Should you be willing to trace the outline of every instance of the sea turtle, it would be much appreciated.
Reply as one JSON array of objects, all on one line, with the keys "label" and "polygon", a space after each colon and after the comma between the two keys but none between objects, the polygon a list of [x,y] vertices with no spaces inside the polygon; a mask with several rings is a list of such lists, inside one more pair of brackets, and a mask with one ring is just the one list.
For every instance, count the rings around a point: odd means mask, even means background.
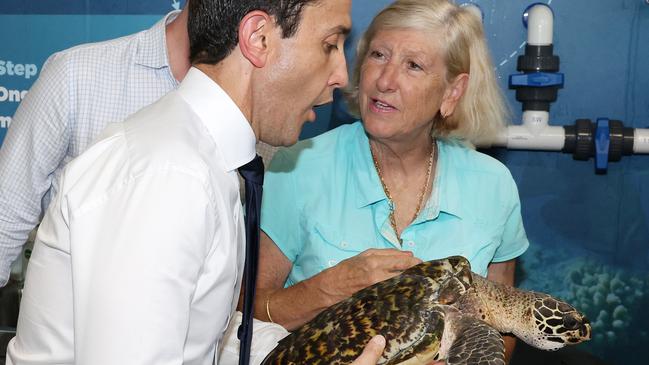
[{"label": "sea turtle", "polygon": [[446,360],[448,365],[470,364],[483,365],[504,364],[504,345],[500,333],[512,333],[532,346],[546,350],[556,350],[567,344],[576,344],[591,338],[591,327],[587,318],[570,305],[546,294],[521,290],[493,282],[471,272],[469,261],[460,256],[424,262],[405,271],[399,275],[359,291],[349,298],[332,306],[279,342],[278,346],[266,357],[262,364],[349,364],[359,355],[370,338],[376,334],[383,334],[388,342],[379,364],[428,364],[435,360]]}]

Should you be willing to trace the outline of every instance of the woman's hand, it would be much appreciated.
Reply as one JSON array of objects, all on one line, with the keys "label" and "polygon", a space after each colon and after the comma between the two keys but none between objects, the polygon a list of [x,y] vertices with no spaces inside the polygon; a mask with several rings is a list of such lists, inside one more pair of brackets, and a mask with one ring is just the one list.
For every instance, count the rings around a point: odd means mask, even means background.
[{"label": "woman's hand", "polygon": [[409,268],[422,262],[419,258],[414,257],[412,252],[393,249],[368,249],[358,255],[342,261],[335,266],[323,271],[320,281],[321,285],[320,289],[331,299],[329,306],[349,297],[356,292],[381,281],[394,277]]},{"label": "woman's hand", "polygon": [[283,287],[292,265],[288,259],[267,235],[261,231],[260,257],[255,306],[255,316],[259,319],[278,323],[290,331],[295,329],[312,319],[324,309],[347,298],[357,291],[378,282],[392,277],[422,261],[414,257],[412,253],[393,249],[370,249],[356,256],[343,261],[337,265],[321,272],[314,276],[288,288]]}]

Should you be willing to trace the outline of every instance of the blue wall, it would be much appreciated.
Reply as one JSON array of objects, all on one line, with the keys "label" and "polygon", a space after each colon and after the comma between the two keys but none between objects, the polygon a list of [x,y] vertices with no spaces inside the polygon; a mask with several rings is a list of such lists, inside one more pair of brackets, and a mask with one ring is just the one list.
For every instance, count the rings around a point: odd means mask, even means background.
[{"label": "blue wall", "polygon": [[[644,313],[649,306],[649,164],[649,156],[631,156],[610,165],[608,175],[594,175],[593,162],[574,161],[570,155],[560,153],[494,150],[489,152],[507,164],[517,181],[521,196],[525,225],[533,247],[520,259],[521,286],[550,292],[565,297],[587,312],[595,326],[596,337],[586,348],[615,363],[634,363],[649,356],[649,317]],[[543,0],[553,7],[555,15],[555,53],[561,57],[561,70],[566,76],[565,85],[551,109],[551,125],[573,124],[575,119],[605,117],[622,120],[628,127],[649,128],[649,5],[643,0]],[[0,5],[0,143],[20,99],[12,90],[27,91],[37,75],[8,75],[7,63],[33,65],[39,70],[45,60],[52,52],[85,42],[108,39],[146,28],[168,11],[184,3],[173,0],[122,1],[110,0],[27,1],[3,0]],[[485,14],[484,23],[497,74],[514,113],[514,122],[520,119],[520,105],[506,85],[507,76],[515,72],[515,63],[527,36],[521,22],[521,13],[533,1],[513,0],[475,0]],[[354,29],[346,48],[351,66],[355,41],[377,11],[390,2],[385,0],[353,0]],[[331,126],[331,106],[320,108],[318,122],[306,126],[303,137],[313,136],[326,130]]]}]

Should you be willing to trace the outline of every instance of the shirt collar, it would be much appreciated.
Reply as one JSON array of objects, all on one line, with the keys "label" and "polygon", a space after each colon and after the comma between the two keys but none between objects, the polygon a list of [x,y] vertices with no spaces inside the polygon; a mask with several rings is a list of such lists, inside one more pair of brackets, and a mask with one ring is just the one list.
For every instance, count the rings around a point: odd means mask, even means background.
[{"label": "shirt collar", "polygon": [[255,150],[256,138],[250,124],[236,104],[218,84],[197,68],[191,67],[178,89],[178,93],[185,100],[207,128],[223,158],[226,171],[232,171],[249,162],[255,157]]},{"label": "shirt collar", "polygon": [[174,10],[166,15],[163,19],[159,20],[154,26],[140,33],[139,38],[137,53],[135,57],[135,62],[140,65],[157,69],[167,67],[169,67],[169,61],[167,52],[166,37],[166,26],[176,18],[179,14],[181,10]]},{"label": "shirt collar", "polygon": [[[459,178],[457,169],[453,166],[450,157],[449,150],[455,142],[442,140],[438,140],[438,153],[433,190],[416,222],[435,219],[441,211],[461,218],[462,214],[461,207],[461,195],[459,185]],[[369,145],[369,140],[360,121],[356,130],[355,146],[352,152],[352,166],[356,172],[353,176],[356,189],[356,205],[358,209],[387,199],[374,165]]]}]

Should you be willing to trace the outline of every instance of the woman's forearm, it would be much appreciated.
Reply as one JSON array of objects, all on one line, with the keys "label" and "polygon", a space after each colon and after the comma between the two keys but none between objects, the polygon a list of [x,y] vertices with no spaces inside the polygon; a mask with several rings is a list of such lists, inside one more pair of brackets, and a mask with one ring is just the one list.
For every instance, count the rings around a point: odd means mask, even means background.
[{"label": "woman's forearm", "polygon": [[301,282],[288,288],[272,289],[258,289],[255,310],[255,316],[260,319],[273,322],[281,325],[288,330],[291,331],[299,327],[312,319],[325,309],[345,298],[337,298],[330,295],[324,290],[321,278],[326,274],[321,273],[311,278]]}]

